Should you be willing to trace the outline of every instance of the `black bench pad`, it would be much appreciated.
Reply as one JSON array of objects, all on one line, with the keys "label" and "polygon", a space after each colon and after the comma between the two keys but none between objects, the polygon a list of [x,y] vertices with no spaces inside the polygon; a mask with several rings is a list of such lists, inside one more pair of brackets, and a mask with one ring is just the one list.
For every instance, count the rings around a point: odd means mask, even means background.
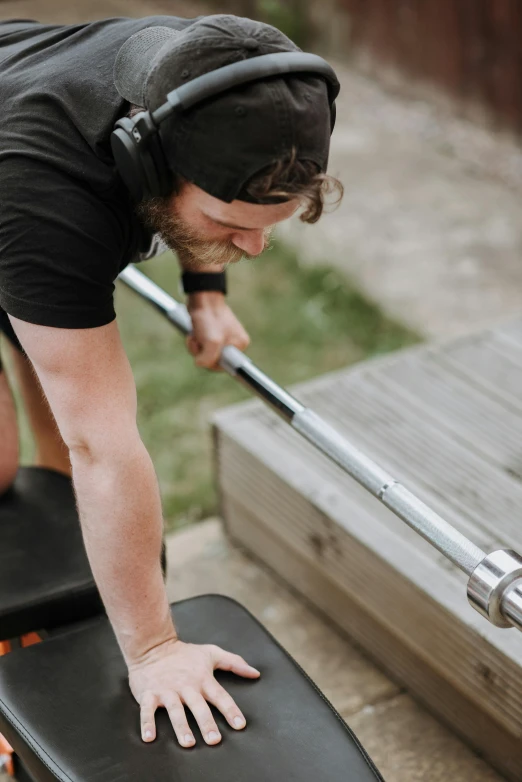
[{"label": "black bench pad", "polygon": [[37,645],[15,651],[0,659],[0,729],[38,782],[239,782],[375,782],[382,778],[348,727],[298,665],[245,608],[228,598],[212,594],[176,603],[171,607],[182,640],[198,643],[213,643],[242,655],[263,674],[258,681],[245,680],[221,671],[216,674],[244,712],[248,723],[246,730],[236,733],[214,709],[223,738],[221,745],[207,747],[191,714],[189,720],[198,742],[193,749],[179,747],[165,709],[157,710],[158,738],[151,744],[142,743],[139,733],[139,709],[128,687],[124,662],[107,617],[99,617]]},{"label": "black bench pad", "polygon": [[83,543],[71,481],[65,476],[56,472],[40,468],[20,468],[13,487],[0,498],[0,641],[35,630],[52,627],[96,615],[104,610],[91,571]]}]

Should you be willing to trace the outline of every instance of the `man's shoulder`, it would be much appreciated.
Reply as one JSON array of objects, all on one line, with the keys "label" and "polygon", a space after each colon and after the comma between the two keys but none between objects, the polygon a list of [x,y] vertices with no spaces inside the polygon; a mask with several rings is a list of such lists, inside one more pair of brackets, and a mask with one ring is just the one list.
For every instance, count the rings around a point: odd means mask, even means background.
[{"label": "man's shoulder", "polygon": [[124,185],[108,193],[97,193],[86,183],[51,164],[26,156],[3,156],[0,151],[0,249],[7,250],[6,246],[16,237],[15,249],[25,245],[27,251],[33,242],[45,240],[45,244],[41,247],[41,253],[52,252],[65,255],[72,252],[75,256],[88,254],[102,262],[110,257],[113,263],[118,263],[134,252],[137,244],[136,227],[130,200]]}]

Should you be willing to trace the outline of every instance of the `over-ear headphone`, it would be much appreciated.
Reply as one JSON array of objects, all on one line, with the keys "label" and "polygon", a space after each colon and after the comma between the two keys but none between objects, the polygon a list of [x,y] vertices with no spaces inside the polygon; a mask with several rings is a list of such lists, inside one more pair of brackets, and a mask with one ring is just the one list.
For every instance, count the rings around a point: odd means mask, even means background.
[{"label": "over-ear headphone", "polygon": [[172,177],[161,144],[159,126],[167,117],[178,114],[211,97],[248,82],[295,73],[306,73],[322,77],[326,81],[331,115],[331,131],[335,123],[335,100],[339,92],[340,86],[333,68],[322,58],[314,54],[295,52],[285,52],[262,55],[221,67],[194,79],[168,93],[165,103],[153,112],[145,111],[138,113],[133,119],[123,118],[118,120],[111,135],[111,146],[117,169],[136,202],[146,198],[169,195],[172,189]]}]

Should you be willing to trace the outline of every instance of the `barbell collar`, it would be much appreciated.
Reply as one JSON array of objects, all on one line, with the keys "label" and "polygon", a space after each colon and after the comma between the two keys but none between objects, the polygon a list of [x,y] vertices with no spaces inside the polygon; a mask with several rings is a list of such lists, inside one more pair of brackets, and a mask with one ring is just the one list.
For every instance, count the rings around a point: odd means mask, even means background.
[{"label": "barbell collar", "polygon": [[508,619],[506,614],[511,613],[505,603],[504,597],[510,593],[515,582],[522,578],[522,557],[513,551],[501,549],[488,554],[475,569],[469,578],[467,590],[468,600],[473,607],[493,624],[498,627],[507,628],[511,627],[515,623]]}]

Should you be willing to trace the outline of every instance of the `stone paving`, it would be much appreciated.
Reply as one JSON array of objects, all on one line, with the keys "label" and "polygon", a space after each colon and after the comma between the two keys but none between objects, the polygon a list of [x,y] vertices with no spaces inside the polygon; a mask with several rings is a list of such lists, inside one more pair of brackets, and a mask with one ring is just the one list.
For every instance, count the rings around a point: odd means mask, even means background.
[{"label": "stone paving", "polygon": [[260,564],[253,560],[226,538],[220,520],[212,519],[168,537],[169,572],[167,585],[170,600],[174,601],[199,594],[212,593],[226,594],[240,601],[266,626],[315,681],[355,732],[374,760],[387,782],[498,782],[502,779],[458,739],[385,676],[356,649],[341,633]]}]

